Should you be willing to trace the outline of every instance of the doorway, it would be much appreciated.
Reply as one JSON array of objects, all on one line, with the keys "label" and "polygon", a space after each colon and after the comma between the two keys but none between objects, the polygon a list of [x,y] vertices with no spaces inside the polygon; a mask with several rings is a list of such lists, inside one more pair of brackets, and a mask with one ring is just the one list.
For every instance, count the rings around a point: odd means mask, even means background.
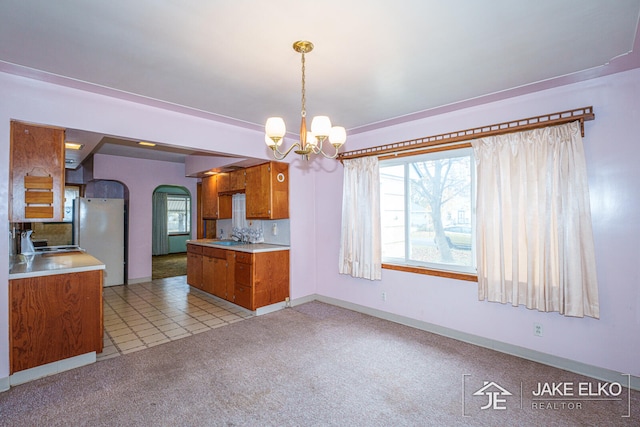
[{"label": "doorway", "polygon": [[152,219],[153,223],[152,244],[152,280],[186,275],[186,242],[191,239],[192,209],[192,200],[190,192],[185,187],[170,185],[160,185],[153,191],[153,210]]}]

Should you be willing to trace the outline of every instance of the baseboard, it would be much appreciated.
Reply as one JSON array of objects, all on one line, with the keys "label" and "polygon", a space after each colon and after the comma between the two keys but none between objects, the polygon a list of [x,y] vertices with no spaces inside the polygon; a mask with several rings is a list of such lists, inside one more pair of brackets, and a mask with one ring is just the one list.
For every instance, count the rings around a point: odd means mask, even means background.
[{"label": "baseboard", "polygon": [[273,304],[262,307],[257,308],[255,312],[253,312],[256,316],[260,316],[266,314],[281,310],[287,307],[287,302],[279,302]]},{"label": "baseboard", "polygon": [[11,386],[22,384],[30,381],[87,365],[96,362],[96,352],[91,352],[58,361],[17,372],[9,377],[9,381]]},{"label": "baseboard", "polygon": [[3,377],[5,378],[0,378],[0,392],[4,392],[10,389],[10,378],[8,377]]},{"label": "baseboard", "polygon": [[344,308],[436,334],[525,359],[599,380],[610,382],[617,382],[640,392],[640,377],[590,365],[583,363],[506,343],[482,337],[399,315],[333,298],[315,294],[291,301],[293,306],[302,304],[315,300]]},{"label": "baseboard", "polygon": [[142,283],[149,282],[153,281],[151,277],[146,277],[144,278],[128,279],[127,282],[128,285]]},{"label": "baseboard", "polygon": [[[310,295],[292,300],[290,302],[291,306],[295,306],[303,304],[317,300],[319,300],[319,296],[316,294],[312,294],[314,295]],[[332,305],[336,305],[338,304],[334,304]],[[353,310],[356,311],[358,310]]]}]

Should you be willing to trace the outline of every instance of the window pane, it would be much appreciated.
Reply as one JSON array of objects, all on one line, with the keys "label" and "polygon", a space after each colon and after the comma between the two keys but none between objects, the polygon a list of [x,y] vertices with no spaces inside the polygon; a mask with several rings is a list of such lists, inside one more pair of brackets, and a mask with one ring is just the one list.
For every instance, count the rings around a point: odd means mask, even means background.
[{"label": "window pane", "polygon": [[382,239],[383,244],[382,249],[382,259],[397,258],[405,259],[405,196],[404,165],[394,165],[385,167],[381,163],[380,168],[381,209]]},{"label": "window pane", "polygon": [[76,186],[65,186],[65,194],[63,220],[65,222],[72,222],[73,218],[73,204],[74,200],[80,196],[80,187]]},{"label": "window pane", "polygon": [[475,262],[472,203],[473,197],[473,164],[470,150],[454,150],[409,157],[381,163],[381,185],[383,261],[463,272],[475,272]]},{"label": "window pane", "polygon": [[167,195],[167,228],[169,234],[176,233],[186,233],[190,232],[190,196]]}]

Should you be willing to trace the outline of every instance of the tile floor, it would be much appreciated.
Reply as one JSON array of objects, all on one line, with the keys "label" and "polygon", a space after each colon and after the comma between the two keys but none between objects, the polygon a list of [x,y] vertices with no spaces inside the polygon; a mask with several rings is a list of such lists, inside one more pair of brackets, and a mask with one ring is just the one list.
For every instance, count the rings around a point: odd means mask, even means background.
[{"label": "tile floor", "polygon": [[186,282],[186,275],[172,278],[161,279],[143,283],[124,286],[104,287],[104,351],[96,356],[98,361],[133,352],[203,332],[252,317],[254,313],[190,287]]}]

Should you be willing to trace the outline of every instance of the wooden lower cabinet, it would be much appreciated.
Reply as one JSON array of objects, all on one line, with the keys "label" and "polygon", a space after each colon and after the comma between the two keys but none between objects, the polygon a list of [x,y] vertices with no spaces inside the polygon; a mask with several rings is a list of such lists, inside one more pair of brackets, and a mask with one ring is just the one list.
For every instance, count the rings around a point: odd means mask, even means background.
[{"label": "wooden lower cabinet", "polygon": [[235,252],[217,248],[203,247],[203,290],[220,298],[233,302],[234,298],[233,287],[233,273],[235,258]]},{"label": "wooden lower cabinet", "polygon": [[202,252],[203,246],[198,245],[187,244],[187,284],[202,290],[203,276],[203,261]]},{"label": "wooden lower cabinet", "polygon": [[91,352],[101,353],[103,348],[103,270],[94,270],[85,272],[62,274],[9,280],[10,311],[9,315],[10,331],[10,373],[12,373]]},{"label": "wooden lower cabinet", "polygon": [[[249,253],[204,246],[188,244],[187,283],[204,291],[253,311],[258,308],[286,300],[289,296],[289,250],[267,252]],[[194,284],[199,264],[201,268],[201,278],[199,286],[193,284],[189,277],[191,271]],[[198,251],[202,252],[198,257],[192,255]]]},{"label": "wooden lower cabinet", "polygon": [[258,308],[286,300],[289,296],[289,250],[282,251],[251,253],[237,253],[235,271],[235,303],[254,312]]}]

